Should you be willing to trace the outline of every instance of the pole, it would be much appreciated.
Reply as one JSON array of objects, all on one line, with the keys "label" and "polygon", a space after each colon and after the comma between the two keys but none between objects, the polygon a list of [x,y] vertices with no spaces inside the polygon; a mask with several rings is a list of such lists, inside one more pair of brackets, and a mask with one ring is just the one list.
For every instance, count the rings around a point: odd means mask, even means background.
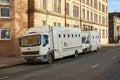
[{"label": "pole", "polygon": [[64,25],[66,28],[66,0],[65,1],[65,25]]},{"label": "pole", "polygon": [[81,23],[81,0],[80,1],[80,27],[82,30]]}]

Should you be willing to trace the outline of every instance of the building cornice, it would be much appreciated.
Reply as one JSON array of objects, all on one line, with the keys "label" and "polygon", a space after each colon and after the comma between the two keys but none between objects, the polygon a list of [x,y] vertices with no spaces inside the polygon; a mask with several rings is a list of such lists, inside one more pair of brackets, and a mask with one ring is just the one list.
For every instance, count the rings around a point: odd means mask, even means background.
[{"label": "building cornice", "polygon": [[[44,14],[54,16],[60,17],[61,18],[65,18],[65,15],[60,14],[52,12],[52,11],[45,10],[41,10],[32,8],[27,11],[31,12],[35,12]],[[108,25],[101,24],[90,21],[85,20],[81,19],[81,21],[81,22],[85,22],[98,25],[100,26],[104,26],[108,27]],[[70,16],[66,16],[66,19],[77,20],[75,21],[80,21],[80,19],[78,18],[77,18]]]}]

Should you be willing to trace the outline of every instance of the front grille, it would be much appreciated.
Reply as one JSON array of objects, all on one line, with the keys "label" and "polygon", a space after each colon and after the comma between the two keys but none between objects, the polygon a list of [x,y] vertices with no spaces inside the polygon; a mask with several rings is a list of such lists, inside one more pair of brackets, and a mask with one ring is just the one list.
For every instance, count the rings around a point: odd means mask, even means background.
[{"label": "front grille", "polygon": [[32,52],[22,52],[22,55],[34,55],[39,54],[39,51],[36,51]]}]

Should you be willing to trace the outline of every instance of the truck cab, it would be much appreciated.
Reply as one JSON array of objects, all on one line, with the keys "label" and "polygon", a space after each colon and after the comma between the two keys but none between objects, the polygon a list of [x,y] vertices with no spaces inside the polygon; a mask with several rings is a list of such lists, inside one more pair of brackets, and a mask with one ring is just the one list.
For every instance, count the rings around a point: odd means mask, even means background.
[{"label": "truck cab", "polygon": [[48,52],[51,52],[50,47],[50,36],[49,38],[50,35],[47,29],[46,30],[42,30],[42,31],[36,28],[31,28],[31,29],[27,31],[26,35],[25,35],[22,37],[20,43],[21,41],[20,45],[21,43],[21,52],[23,59],[27,62],[39,61],[43,62],[47,62],[48,60],[48,54],[47,56]]},{"label": "truck cab", "polygon": [[82,44],[83,52],[86,53],[90,51],[97,51],[100,47],[100,43],[99,32],[97,31],[83,31],[82,34]]}]

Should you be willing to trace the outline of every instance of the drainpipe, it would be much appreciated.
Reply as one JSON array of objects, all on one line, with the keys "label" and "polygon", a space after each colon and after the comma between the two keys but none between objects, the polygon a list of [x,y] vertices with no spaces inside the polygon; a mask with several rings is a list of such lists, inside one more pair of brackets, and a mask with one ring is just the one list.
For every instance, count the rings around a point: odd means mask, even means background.
[{"label": "drainpipe", "polygon": [[64,26],[66,27],[66,0],[65,1],[65,22]]},{"label": "drainpipe", "polygon": [[81,0],[80,1],[80,27],[82,31],[81,20]]}]

